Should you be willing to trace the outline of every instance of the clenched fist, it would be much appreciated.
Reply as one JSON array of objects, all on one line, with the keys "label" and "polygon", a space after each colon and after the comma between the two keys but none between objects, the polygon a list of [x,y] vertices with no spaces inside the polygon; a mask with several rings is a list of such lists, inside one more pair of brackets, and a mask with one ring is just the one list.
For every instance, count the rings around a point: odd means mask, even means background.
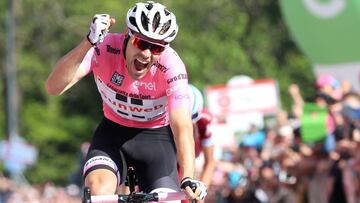
[{"label": "clenched fist", "polygon": [[115,23],[115,19],[110,17],[110,15],[106,14],[96,14],[93,19],[90,25],[89,31],[87,35],[87,38],[89,42],[93,45],[97,45],[103,41],[111,26]]}]

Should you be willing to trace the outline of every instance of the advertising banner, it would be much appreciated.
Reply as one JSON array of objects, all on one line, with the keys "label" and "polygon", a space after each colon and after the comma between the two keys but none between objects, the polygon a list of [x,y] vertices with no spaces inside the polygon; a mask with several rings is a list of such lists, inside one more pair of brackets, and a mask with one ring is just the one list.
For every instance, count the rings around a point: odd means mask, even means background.
[{"label": "advertising banner", "polygon": [[[317,75],[325,73],[331,74],[339,80],[347,80],[352,83],[355,89],[359,89],[360,65],[360,28],[359,24],[360,20],[360,0],[281,0],[280,4],[283,15],[292,36],[298,46],[310,60]],[[345,71],[348,74],[344,75]]]},{"label": "advertising banner", "polygon": [[265,114],[270,114],[275,113],[279,110],[280,106],[280,102],[276,82],[273,80],[260,80],[246,85],[226,85],[212,86],[207,88],[205,93],[206,97],[207,105],[210,112],[216,117],[226,117],[237,114],[251,113],[254,112]]},{"label": "advertising banner", "polygon": [[356,62],[360,62],[360,28],[359,24],[360,20],[360,0],[281,0],[281,5],[284,16],[292,35],[296,41],[298,45],[310,59],[315,64],[321,64],[326,65]]}]

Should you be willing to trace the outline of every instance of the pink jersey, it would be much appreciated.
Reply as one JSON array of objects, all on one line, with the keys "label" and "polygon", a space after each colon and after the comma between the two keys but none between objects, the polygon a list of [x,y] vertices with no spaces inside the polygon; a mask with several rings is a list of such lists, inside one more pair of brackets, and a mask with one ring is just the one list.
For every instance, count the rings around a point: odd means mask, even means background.
[{"label": "pink jersey", "polygon": [[176,108],[190,108],[190,104],[188,86],[188,77],[185,66],[181,59],[171,47],[167,47],[161,55],[159,61],[154,65],[150,69],[146,76],[140,80],[134,80],[128,73],[123,51],[125,35],[119,34],[109,33],[101,44],[96,48],[90,49],[83,61],[81,67],[86,69],[89,73],[92,71],[99,92],[103,101],[103,108],[104,116],[109,119],[124,126],[140,128],[155,128],[165,126],[169,124],[169,111]]}]

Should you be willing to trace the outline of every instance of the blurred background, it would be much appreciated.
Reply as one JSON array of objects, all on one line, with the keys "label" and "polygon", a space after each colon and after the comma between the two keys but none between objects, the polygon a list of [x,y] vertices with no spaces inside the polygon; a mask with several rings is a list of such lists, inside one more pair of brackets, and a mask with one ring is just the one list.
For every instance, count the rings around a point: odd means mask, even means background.
[{"label": "blurred background", "polygon": [[[337,171],[330,169],[339,163],[338,142],[345,140],[350,142],[343,145],[341,149],[355,149],[359,141],[352,136],[358,129],[360,61],[360,0],[212,0],[204,1],[182,0],[158,0],[175,13],[179,27],[179,33],[171,46],[175,48],[187,67],[190,82],[202,90],[206,100],[206,105],[216,118],[211,130],[216,141],[217,174],[207,202],[247,202],[231,196],[239,185],[240,179],[230,183],[226,182],[241,172],[245,176],[250,189],[257,188],[259,202],[285,202],[273,197],[278,188],[294,192],[298,202],[332,202],[330,190],[325,197],[311,197],[305,189],[317,175],[312,174],[318,159],[325,161],[322,169],[330,176],[325,180],[330,180]],[[44,84],[56,61],[81,41],[88,32],[89,24],[94,14],[107,13],[116,18],[116,23],[110,32],[124,32],[126,12],[138,1],[112,0],[98,1],[62,0],[55,1],[39,0],[5,0],[0,2],[0,93],[3,97],[0,101],[0,202],[77,202],[80,195],[82,158],[87,149],[87,144],[102,115],[101,101],[92,77],[88,77],[62,96],[53,97],[46,94]],[[330,130],[325,118],[332,104],[348,101],[353,102],[354,116],[342,117],[343,122],[333,122],[334,129]],[[296,149],[285,145],[286,150],[276,150],[281,156],[269,157],[269,151],[261,156],[265,145],[270,138],[272,144],[283,143],[278,137],[289,135],[292,143],[296,142]],[[343,189],[346,202],[360,202],[360,183],[354,181],[351,188]],[[295,166],[309,164],[307,168],[291,174],[281,167],[281,162],[291,161],[292,171]],[[264,131],[264,138],[256,142],[246,141],[246,137],[257,131]],[[306,103],[314,104],[318,97],[325,101],[326,109],[317,108],[306,109]],[[338,136],[334,134],[336,126],[350,126],[352,130]],[[355,159],[351,163],[347,161],[345,165],[357,163],[359,150],[354,150],[345,160]],[[310,120],[309,115],[315,111],[322,116],[320,120]],[[273,175],[278,182],[265,185],[257,184],[260,179],[265,184]],[[310,127],[298,134],[301,124]],[[18,187],[17,183],[28,185],[31,190]],[[353,93],[348,100],[343,99],[348,93]],[[296,108],[301,108],[302,115],[297,114]],[[287,122],[281,124],[281,114]],[[265,188],[273,188],[275,192],[270,192]],[[358,178],[360,172],[352,171]],[[314,128],[320,131],[313,135]],[[280,180],[285,186],[277,184]],[[300,150],[303,145],[305,152]],[[300,184],[306,179],[306,184]],[[228,190],[223,189],[225,184]]]}]

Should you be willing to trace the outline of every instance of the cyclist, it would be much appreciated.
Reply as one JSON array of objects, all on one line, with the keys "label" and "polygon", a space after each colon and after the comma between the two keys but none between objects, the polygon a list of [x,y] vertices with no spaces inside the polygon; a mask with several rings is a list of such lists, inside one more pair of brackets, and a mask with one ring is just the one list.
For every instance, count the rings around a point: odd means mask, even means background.
[{"label": "cyclist", "polygon": [[[202,151],[204,159],[204,162],[201,169],[198,174],[201,182],[203,182],[208,189],[211,184],[212,179],[215,168],[214,149],[214,143],[212,135],[209,130],[209,126],[212,120],[212,115],[204,106],[204,99],[202,94],[200,90],[193,85],[189,83],[190,91],[191,89],[190,98],[191,107],[193,126],[193,134],[195,142],[195,157],[199,157]],[[181,176],[179,169],[179,175],[181,181]]]},{"label": "cyclist", "polygon": [[[135,167],[139,182],[139,186],[143,192],[176,191],[183,189],[189,199],[203,199],[207,192],[203,183],[194,179],[194,142],[192,134],[192,130],[188,84],[186,68],[181,59],[169,45],[176,37],[178,30],[175,15],[162,4],[149,1],[144,3],[138,3],[127,11],[126,22],[127,28],[124,33],[108,33],[110,26],[115,23],[115,19],[106,14],[96,14],[91,22],[88,34],[77,46],[59,60],[55,66],[46,83],[46,89],[49,94],[60,95],[91,72],[103,101],[103,109],[104,117],[98,126],[91,141],[83,171],[85,182],[85,186],[90,187],[93,195],[101,195],[114,194],[118,186],[124,182],[127,166]],[[181,167],[183,179],[179,187],[176,164],[177,157]]]},{"label": "cyclist", "polygon": [[191,93],[191,97],[192,117],[195,142],[195,157],[199,157],[202,151],[204,158],[204,162],[203,167],[200,174],[200,180],[208,187],[210,186],[213,174],[215,168],[214,149],[214,142],[211,131],[209,129],[209,125],[211,124],[213,117],[211,113],[204,107],[204,99],[202,94],[200,90],[194,86],[190,84]]}]

